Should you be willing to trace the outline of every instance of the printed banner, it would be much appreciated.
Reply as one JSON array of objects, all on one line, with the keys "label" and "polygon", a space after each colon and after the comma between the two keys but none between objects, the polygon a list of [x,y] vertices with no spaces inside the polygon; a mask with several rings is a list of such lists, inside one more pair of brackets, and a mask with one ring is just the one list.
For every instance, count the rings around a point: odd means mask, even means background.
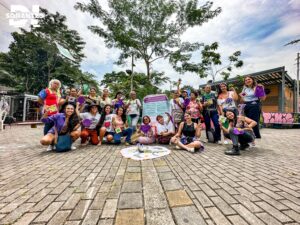
[{"label": "printed banner", "polygon": [[169,154],[172,152],[168,148],[160,146],[143,146],[143,152],[139,151],[137,144],[136,146],[132,146],[127,148],[122,149],[121,152],[122,156],[126,158],[130,158],[134,160],[144,160],[158,158]]}]

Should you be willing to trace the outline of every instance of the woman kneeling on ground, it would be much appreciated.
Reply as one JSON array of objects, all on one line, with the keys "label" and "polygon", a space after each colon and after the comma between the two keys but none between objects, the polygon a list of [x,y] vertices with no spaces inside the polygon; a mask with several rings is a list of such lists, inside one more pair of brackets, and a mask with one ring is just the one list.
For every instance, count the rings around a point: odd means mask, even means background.
[{"label": "woman kneeling on ground", "polygon": [[90,143],[93,145],[97,145],[99,142],[97,128],[100,118],[101,115],[99,113],[101,110],[100,106],[97,104],[91,103],[87,108],[88,112],[83,113],[79,113],[81,120],[82,118],[82,123],[84,127],[84,128],[81,132],[81,136],[80,134],[81,140],[81,145],[83,145],[83,146],[88,144],[88,138],[90,138]]},{"label": "woman kneeling on ground", "polygon": [[172,143],[176,144],[176,148],[179,149],[183,149],[193,153],[196,151],[194,150],[203,149],[203,145],[200,140],[201,134],[201,123],[199,122],[198,124],[193,122],[190,113],[185,113],[184,117],[185,121],[180,123],[179,128],[177,133],[173,138],[172,136],[171,143]]},{"label": "woman kneeling on ground", "polygon": [[121,142],[121,138],[122,136],[126,136],[125,145],[129,145],[131,144],[130,139],[131,141],[131,136],[133,131],[132,128],[128,128],[128,126],[126,120],[126,116],[124,112],[124,108],[122,107],[120,107],[116,109],[116,114],[114,118],[113,116],[112,124],[114,129],[114,133],[113,137],[115,145],[116,144],[120,144]]},{"label": "woman kneeling on ground", "polygon": [[[223,130],[224,134],[225,137],[230,138],[233,144],[233,148],[224,152],[227,155],[240,155],[240,150],[244,150],[249,147],[249,143],[253,142],[255,137],[253,131],[253,126],[254,128],[257,124],[255,121],[247,117],[243,116],[237,116],[236,111],[233,109],[227,109],[226,112],[226,117],[229,121],[229,125],[228,129],[226,128],[220,123],[221,129]],[[239,148],[239,144],[240,142],[240,146]]]},{"label": "woman kneeling on ground", "polygon": [[104,106],[101,116],[98,126],[100,128],[99,143],[98,145],[101,145],[104,137],[106,137],[106,141],[109,143],[112,142],[113,138],[113,133],[114,135],[112,124],[113,116],[114,118],[115,114],[112,114],[112,108],[110,104]]},{"label": "woman kneeling on ground", "polygon": [[[54,115],[48,117],[48,112],[46,111],[41,120],[44,123],[54,123],[54,127],[51,128],[48,132],[39,142],[43,145],[52,145],[52,149],[50,150],[54,149],[54,143],[56,134],[55,134],[57,131],[57,135],[64,135],[68,133],[69,133],[71,137],[73,142],[75,142],[77,138],[78,139],[80,135],[80,131],[76,129],[78,129],[80,125],[78,116],[75,112],[74,105],[70,104],[67,104],[65,108],[65,112],[63,113],[58,113]],[[70,149],[76,149],[73,145]]]}]

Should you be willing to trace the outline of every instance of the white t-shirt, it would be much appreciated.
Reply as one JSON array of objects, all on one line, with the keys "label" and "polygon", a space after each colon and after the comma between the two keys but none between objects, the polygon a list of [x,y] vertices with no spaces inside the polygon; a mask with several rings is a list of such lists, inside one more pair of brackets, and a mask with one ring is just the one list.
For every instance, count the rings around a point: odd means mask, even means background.
[{"label": "white t-shirt", "polygon": [[228,97],[225,99],[219,99],[218,97],[217,101],[218,105],[222,106],[223,109],[230,108],[236,108],[236,105],[234,99],[233,101],[233,96],[234,92],[232,91],[228,91]]},{"label": "white t-shirt", "polygon": [[141,103],[139,99],[135,99],[133,100],[129,100],[126,102],[127,104],[130,103],[130,105],[128,107],[127,111],[127,115],[139,115],[140,113]]},{"label": "white t-shirt", "polygon": [[107,97],[106,97],[104,101],[101,97],[100,100],[100,106],[103,107],[106,105],[112,105],[112,101],[111,98]]},{"label": "white t-shirt", "polygon": [[166,124],[166,121],[163,125],[159,123],[157,123],[157,134],[160,135],[160,133],[168,131],[169,132],[174,132],[174,126],[172,122],[170,120],[168,124]]},{"label": "white t-shirt", "polygon": [[102,127],[106,127],[106,132],[113,132],[112,121],[112,120],[115,115],[116,114],[109,114],[105,116],[104,122],[102,126]]},{"label": "white t-shirt", "polygon": [[[171,99],[170,101],[170,105],[171,111],[175,109],[181,109],[181,108],[178,104],[174,102],[174,99]],[[179,103],[182,104],[184,103],[184,99],[180,97],[179,99]]]},{"label": "white t-shirt", "polygon": [[85,128],[90,129],[95,129],[100,119],[101,115],[98,113],[94,116],[89,112],[84,112],[86,113],[80,113],[80,118],[83,120],[87,119],[91,120],[91,125],[88,127]]}]

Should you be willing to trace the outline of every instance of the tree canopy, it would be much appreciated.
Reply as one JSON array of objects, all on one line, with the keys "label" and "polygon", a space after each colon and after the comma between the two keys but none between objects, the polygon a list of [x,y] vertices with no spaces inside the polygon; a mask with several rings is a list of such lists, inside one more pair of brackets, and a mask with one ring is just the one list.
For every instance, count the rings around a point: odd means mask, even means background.
[{"label": "tree canopy", "polygon": [[[122,64],[125,60],[133,55],[135,59],[142,59],[145,63],[148,80],[151,80],[150,64],[160,58],[170,59],[174,55],[186,60],[190,59],[193,51],[197,50],[202,45],[198,42],[194,43],[180,41],[181,35],[189,28],[195,26],[199,26],[213,18],[221,12],[221,8],[212,9],[213,3],[207,1],[204,5],[200,5],[198,0],[108,0],[109,10],[107,10],[96,0],[90,0],[89,3],[76,3],[75,8],[88,13],[100,20],[102,24],[101,26],[91,25],[87,27],[94,33],[104,39],[108,48],[119,48],[121,52],[118,63]],[[171,64],[174,61],[170,60]]]},{"label": "tree canopy", "polygon": [[[64,85],[70,86],[84,82],[89,83],[94,86],[97,86],[97,82],[92,74],[83,73],[79,67],[84,55],[82,51],[85,44],[77,31],[69,29],[66,24],[66,17],[58,13],[53,14],[44,9],[39,9],[44,16],[38,20],[39,27],[30,27],[29,31],[22,29],[18,32],[11,33],[13,40],[9,47],[8,53],[0,53],[0,82],[5,85],[15,87],[20,91],[34,94],[38,93],[40,89],[45,88],[50,80],[54,78],[61,80]],[[75,61],[71,61],[60,55],[55,43],[59,44],[70,51]]]}]

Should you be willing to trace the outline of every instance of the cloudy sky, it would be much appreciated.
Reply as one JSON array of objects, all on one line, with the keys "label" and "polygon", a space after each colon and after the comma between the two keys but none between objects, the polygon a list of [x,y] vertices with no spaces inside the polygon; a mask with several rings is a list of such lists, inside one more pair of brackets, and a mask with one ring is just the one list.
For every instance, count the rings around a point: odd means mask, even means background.
[{"label": "cloudy sky", "polygon": [[[234,71],[234,74],[247,74],[282,66],[285,66],[288,73],[291,77],[296,78],[296,53],[300,51],[300,44],[291,46],[284,46],[285,43],[295,39],[300,38],[300,0],[214,0],[214,7],[220,6],[223,12],[217,17],[200,27],[195,27],[188,30],[182,35],[183,40],[203,42],[208,44],[217,41],[219,42],[221,55],[225,57],[237,50],[241,50],[244,63],[243,68]],[[129,65],[122,68],[113,63],[118,57],[119,53],[117,49],[109,49],[105,47],[104,41],[87,29],[87,25],[99,25],[99,21],[93,18],[88,14],[74,9],[74,0],[0,0],[0,51],[7,52],[9,44],[12,40],[10,33],[19,29],[9,25],[6,15],[9,11],[11,5],[23,5],[31,9],[31,5],[38,5],[47,9],[53,13],[57,11],[67,17],[67,23],[70,28],[78,31],[86,43],[84,52],[86,56],[81,65],[82,69],[95,74],[100,81],[106,72],[117,71],[126,69]],[[184,84],[196,87],[200,84],[206,83],[207,79],[200,79],[197,75],[188,73],[184,74],[179,74],[174,71],[167,61],[162,59],[155,61],[152,68],[158,71],[164,71],[166,75],[176,82],[180,76]],[[137,62],[135,70],[141,72],[146,72],[145,65],[141,62]],[[98,0],[101,4],[106,5],[106,0]],[[165,84],[162,88],[169,88],[169,84]],[[88,0],[80,0],[80,2],[87,2]]]}]

